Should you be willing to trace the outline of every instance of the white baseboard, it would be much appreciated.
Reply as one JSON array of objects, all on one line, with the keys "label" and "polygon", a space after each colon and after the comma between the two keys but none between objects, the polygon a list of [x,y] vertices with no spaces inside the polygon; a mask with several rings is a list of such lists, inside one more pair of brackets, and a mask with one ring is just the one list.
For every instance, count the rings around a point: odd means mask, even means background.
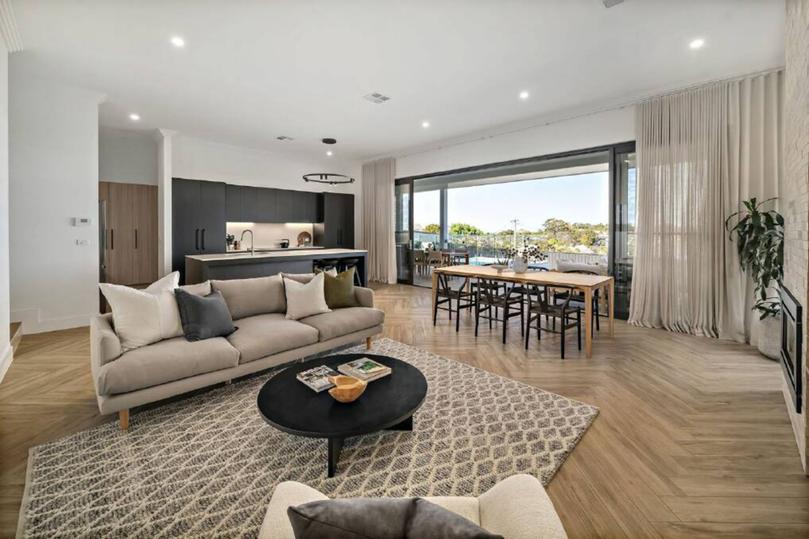
[{"label": "white baseboard", "polygon": [[11,320],[17,322],[22,322],[24,331],[24,334],[31,334],[68,329],[78,327],[89,326],[90,320],[95,313],[89,313],[85,315],[77,315],[60,318],[41,318],[41,313],[40,309],[32,308],[34,309],[21,309],[11,312]]},{"label": "white baseboard", "polygon": [[0,353],[0,383],[2,381],[11,364],[13,360],[13,350],[10,343],[6,343],[3,350]]}]

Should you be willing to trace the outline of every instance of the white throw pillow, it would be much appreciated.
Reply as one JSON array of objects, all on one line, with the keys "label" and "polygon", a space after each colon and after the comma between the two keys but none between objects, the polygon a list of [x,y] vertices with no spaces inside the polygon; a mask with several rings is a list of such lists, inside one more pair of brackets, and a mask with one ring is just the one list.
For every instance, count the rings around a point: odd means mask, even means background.
[{"label": "white throw pillow", "polygon": [[290,278],[284,278],[285,293],[287,306],[286,319],[297,320],[305,317],[330,311],[326,303],[324,291],[324,274],[318,273],[307,283],[302,283]]},{"label": "white throw pillow", "polygon": [[183,334],[182,326],[174,293],[179,283],[179,272],[173,272],[141,290],[121,285],[101,283],[99,285],[112,310],[113,321],[116,333],[119,337],[124,351],[142,347],[160,340],[179,336]]}]

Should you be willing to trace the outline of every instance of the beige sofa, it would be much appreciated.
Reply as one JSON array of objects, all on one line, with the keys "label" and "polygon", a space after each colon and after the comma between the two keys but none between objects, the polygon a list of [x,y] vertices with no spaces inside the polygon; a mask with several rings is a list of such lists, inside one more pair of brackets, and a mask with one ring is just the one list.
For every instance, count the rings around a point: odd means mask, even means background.
[{"label": "beige sofa", "polygon": [[[365,340],[369,348],[371,337],[382,332],[385,312],[374,308],[373,290],[356,286],[355,295],[359,306],[339,309],[294,321],[285,319],[286,305],[282,280],[278,278],[267,278],[212,281],[212,287],[222,292],[238,330],[229,336],[190,342],[183,337],[168,339],[140,348],[124,352],[114,329],[112,314],[98,315],[91,320],[91,364],[99,409],[102,414],[118,413],[122,430],[128,428],[129,409],[251,374],[333,349]],[[292,276],[303,281],[310,275]]]},{"label": "beige sofa", "polygon": [[[565,539],[567,535],[550,499],[541,483],[531,475],[518,474],[501,481],[479,497],[426,497],[425,499],[462,516],[492,533],[501,535],[506,539]],[[314,501],[329,499],[325,495],[301,483],[286,481],[276,487],[269,504],[259,534],[259,539],[294,539],[294,535],[287,513],[287,508]]]}]

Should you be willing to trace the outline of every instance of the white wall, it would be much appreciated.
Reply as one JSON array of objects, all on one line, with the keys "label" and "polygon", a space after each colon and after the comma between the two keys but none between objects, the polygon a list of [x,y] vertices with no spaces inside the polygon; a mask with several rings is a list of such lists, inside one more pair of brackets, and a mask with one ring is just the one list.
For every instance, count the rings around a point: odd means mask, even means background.
[{"label": "white wall", "polygon": [[[26,73],[20,57],[12,56],[10,64],[9,106],[10,110],[10,255],[11,315],[13,320],[22,320],[25,333],[45,331],[87,325],[92,314],[98,311],[98,131],[98,104],[102,98],[100,94],[36,78]],[[90,217],[92,226],[76,227],[71,226],[71,217]],[[87,243],[77,246],[78,239]]]},{"label": "white wall", "polygon": [[99,132],[99,180],[104,181],[157,185],[158,167],[158,146],[152,133],[143,131],[128,130],[108,127],[100,127]]},{"label": "white wall", "polygon": [[634,107],[629,107],[607,111],[508,132],[504,134],[484,133],[468,142],[448,143],[437,149],[418,152],[396,158],[397,177],[405,177],[522,158],[545,155],[634,140]]},{"label": "white wall", "polygon": [[4,44],[0,39],[0,381],[11,360],[11,351],[9,341],[10,304],[9,299],[9,167],[8,144],[8,54]]},{"label": "white wall", "polygon": [[[324,148],[323,158],[314,158],[308,155],[265,151],[227,145],[176,134],[172,143],[172,176],[191,179],[223,181],[228,183],[320,192],[327,191],[351,193],[355,195],[355,243],[362,246],[362,222],[360,177],[361,163],[357,161],[326,157]],[[356,178],[356,183],[343,186],[331,186],[304,182],[300,176],[311,172],[337,172]]]}]

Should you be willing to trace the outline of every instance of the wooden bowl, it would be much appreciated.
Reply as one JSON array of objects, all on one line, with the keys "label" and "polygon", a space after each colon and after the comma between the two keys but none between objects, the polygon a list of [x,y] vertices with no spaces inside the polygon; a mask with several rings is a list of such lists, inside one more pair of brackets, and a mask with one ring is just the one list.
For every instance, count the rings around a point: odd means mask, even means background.
[{"label": "wooden bowl", "polygon": [[350,376],[339,375],[331,378],[332,382],[336,385],[334,388],[329,389],[329,393],[336,401],[343,403],[349,403],[354,401],[360,397],[367,387],[367,382]]}]

